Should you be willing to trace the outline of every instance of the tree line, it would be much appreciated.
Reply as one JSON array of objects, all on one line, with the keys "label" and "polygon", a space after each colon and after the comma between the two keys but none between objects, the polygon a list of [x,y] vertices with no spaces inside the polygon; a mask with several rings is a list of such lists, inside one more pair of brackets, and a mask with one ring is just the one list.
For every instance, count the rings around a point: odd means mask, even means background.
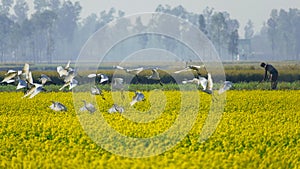
[{"label": "tree line", "polygon": [[[93,13],[85,18],[80,18],[82,8],[79,1],[75,2],[68,0],[34,0],[34,12],[29,15],[29,6],[26,0],[1,0],[0,7],[0,62],[20,62],[29,61],[35,63],[52,63],[58,61],[75,60],[86,40],[95,32],[106,24],[115,19],[125,16],[125,11],[113,9],[101,11],[97,14]],[[251,40],[251,53],[247,53],[247,59],[256,58],[270,60],[278,60],[283,58],[290,60],[299,60],[300,46],[300,13],[299,9],[279,10],[275,9],[271,11],[270,18],[267,20],[259,33],[254,34],[254,25],[250,19],[245,27],[245,38]],[[183,6],[172,7],[168,5],[159,5],[154,11],[161,12],[177,16],[192,23],[202,31],[212,42],[215,46],[222,60],[234,60],[239,53],[240,55],[239,42],[240,36],[238,30],[240,26],[239,21],[231,18],[229,13],[216,11],[212,8],[206,7],[200,14],[187,11]],[[146,47],[151,38],[145,36],[138,39],[140,43]],[[145,26],[138,19],[134,25],[135,29]],[[169,43],[168,48],[177,47]]]}]

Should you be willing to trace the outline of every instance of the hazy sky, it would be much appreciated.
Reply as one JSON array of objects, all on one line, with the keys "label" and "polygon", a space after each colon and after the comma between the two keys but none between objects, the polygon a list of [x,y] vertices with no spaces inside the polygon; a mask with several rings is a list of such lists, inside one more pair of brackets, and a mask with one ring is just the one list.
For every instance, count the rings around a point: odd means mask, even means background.
[{"label": "hazy sky", "polygon": [[[256,31],[259,31],[264,21],[266,21],[268,18],[272,9],[279,9],[300,8],[300,0],[71,0],[74,2],[79,1],[82,7],[82,19],[92,13],[100,14],[99,13],[104,10],[108,10],[112,7],[114,7],[118,10],[126,11],[126,15],[131,15],[135,13],[148,12],[154,12],[155,8],[160,4],[164,5],[167,4],[173,7],[181,5],[189,11],[197,13],[202,13],[205,8],[208,7],[213,8],[217,11],[227,11],[230,15],[232,19],[237,19],[240,23],[240,36],[243,36],[243,30],[245,25],[250,18],[253,22]],[[34,0],[27,0],[32,6]]]}]

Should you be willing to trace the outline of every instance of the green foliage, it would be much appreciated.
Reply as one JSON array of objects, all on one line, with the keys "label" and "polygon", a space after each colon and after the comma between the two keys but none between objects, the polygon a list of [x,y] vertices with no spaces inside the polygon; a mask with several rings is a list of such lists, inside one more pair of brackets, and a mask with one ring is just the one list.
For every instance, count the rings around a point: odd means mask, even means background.
[{"label": "green foliage", "polygon": [[[79,86],[84,84],[93,82],[93,79],[90,79],[86,76],[91,73],[102,73],[108,75],[110,79],[113,77],[121,77],[125,79],[125,84],[129,84],[126,89],[131,91],[136,90],[144,90],[146,91],[155,89],[170,90],[179,90],[179,86],[183,86],[180,82],[188,78],[186,77],[193,78],[191,72],[183,72],[178,74],[170,73],[170,74],[164,71],[159,70],[161,80],[164,85],[160,86],[158,81],[148,79],[147,77],[151,75],[151,70],[145,70],[141,72],[137,78],[123,71],[118,70],[118,71],[113,70],[111,64],[107,64],[104,68],[100,69],[96,72],[92,71],[88,71],[80,72],[76,78],[80,82]],[[226,80],[234,82],[233,90],[238,90],[269,89],[270,83],[266,82],[259,84],[257,83],[262,80],[264,75],[264,70],[258,66],[253,66],[260,64],[255,62],[235,63],[224,63],[226,78]],[[299,63],[281,62],[273,64],[279,70],[279,82],[278,89],[299,89],[300,73],[299,75],[300,70]],[[57,91],[64,83],[62,78],[60,78],[55,70],[58,65],[54,64],[50,65],[31,65],[31,68],[34,81],[38,83],[38,80],[41,74],[45,74],[51,78],[53,82],[47,82],[45,87],[47,91]],[[4,70],[12,69],[21,70],[24,64],[14,65],[7,64],[9,65],[1,65],[0,68]],[[0,84],[0,91],[15,91],[15,84],[10,85],[4,84]],[[111,87],[109,83],[104,85],[98,85],[101,89],[109,91]],[[0,82],[5,76],[5,70],[0,73]],[[221,82],[214,82],[217,89]],[[190,85],[185,85],[184,89],[188,89]],[[212,78],[219,76],[218,74],[214,74]],[[174,72],[177,70],[173,70],[169,72]],[[95,82],[99,80],[97,77]],[[196,76],[195,71],[193,76]],[[64,91],[68,91],[66,88]],[[202,73],[205,74],[204,70]]]}]

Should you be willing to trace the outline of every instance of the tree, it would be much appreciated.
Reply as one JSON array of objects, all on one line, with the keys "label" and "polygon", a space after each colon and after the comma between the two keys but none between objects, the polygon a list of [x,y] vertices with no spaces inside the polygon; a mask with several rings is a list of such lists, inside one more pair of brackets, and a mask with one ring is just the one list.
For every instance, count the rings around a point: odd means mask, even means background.
[{"label": "tree", "polygon": [[245,27],[244,28],[244,35],[245,39],[251,39],[253,37],[254,33],[254,29],[253,22],[250,20],[249,19]]},{"label": "tree", "polygon": [[295,52],[295,59],[299,60],[300,58],[300,14],[299,14],[293,18],[293,23],[294,27],[293,29],[293,33],[295,40],[294,50]]},{"label": "tree", "polygon": [[[33,22],[35,25],[36,30],[35,35],[35,39],[38,51],[37,56],[35,59],[35,62],[43,60],[43,59],[47,59],[48,63],[52,63],[52,57],[54,50],[53,30],[53,26],[57,18],[57,15],[53,12],[49,10],[46,10],[41,13],[35,13],[32,17]],[[43,56],[46,56],[46,58],[43,58]]]},{"label": "tree", "polygon": [[238,31],[237,29],[230,34],[230,38],[229,43],[228,50],[232,57],[232,60],[234,60],[234,58],[238,53],[238,40],[239,38]]},{"label": "tree", "polygon": [[21,49],[19,53],[25,61],[26,60],[33,60],[35,48],[34,32],[36,32],[36,28],[32,20],[26,19],[22,22],[22,23],[20,27],[20,33],[21,37],[20,39],[22,42],[20,47]]},{"label": "tree", "polygon": [[42,12],[48,8],[48,5],[47,0],[34,0],[34,9],[35,9],[37,13],[41,13]]},{"label": "tree", "polygon": [[206,36],[208,33],[206,26],[206,22],[204,17],[205,16],[201,14],[200,13],[198,22],[199,26],[199,28]]},{"label": "tree", "polygon": [[276,54],[275,53],[275,38],[277,31],[277,24],[275,20],[271,18],[270,19],[269,18],[267,22],[268,28],[268,36],[271,42],[272,55]]},{"label": "tree", "polygon": [[[135,22],[134,29],[137,31],[135,32],[140,32],[144,30],[145,30],[146,26],[144,26],[141,20],[141,17],[138,17]],[[139,35],[138,39],[139,43],[140,44],[142,49],[145,48],[146,48],[148,41],[148,35],[146,34],[141,34],[143,35]]]},{"label": "tree", "polygon": [[12,8],[13,0],[1,0],[2,4],[1,6],[0,4],[0,15],[3,15],[10,16],[10,13],[9,13],[11,6]]},{"label": "tree", "polygon": [[59,52],[54,55],[59,55],[67,57],[65,60],[69,60],[70,58],[71,57],[78,53],[80,49],[74,49],[74,45],[76,45],[76,41],[74,41],[74,37],[76,30],[77,32],[78,26],[79,16],[82,8],[81,7],[79,3],[80,2],[74,2],[74,3],[69,0],[68,1],[64,1],[63,3],[57,12],[57,16],[59,16],[56,21],[55,24],[55,31],[54,29],[55,34],[55,38],[57,42],[55,47]]},{"label": "tree", "polygon": [[100,12],[100,22],[99,20],[100,24],[100,27],[102,27],[113,20],[115,17],[116,16],[114,16],[116,12],[115,8],[111,8],[107,13],[105,10]]},{"label": "tree", "polygon": [[211,18],[211,23],[209,29],[210,33],[209,34],[212,41],[216,46],[216,48],[218,52],[221,56],[223,55],[223,51],[222,49],[227,42],[228,37],[227,30],[227,25],[225,21],[225,18],[223,14],[224,13],[218,12],[214,14],[213,15]]},{"label": "tree", "polygon": [[17,0],[15,5],[14,6],[13,10],[14,9],[15,16],[16,14],[17,23],[22,24],[22,23],[26,18],[27,20],[28,15],[29,7],[25,0]]},{"label": "tree", "polygon": [[270,16],[272,17],[270,18],[269,18],[267,22],[268,28],[268,36],[271,43],[272,54],[274,57],[275,53],[275,48],[277,45],[276,46],[276,41],[278,29],[278,25],[277,21],[278,17],[278,11],[274,9],[273,11],[272,9]]},{"label": "tree", "polygon": [[79,19],[79,15],[81,11],[81,7],[79,3],[77,2],[74,3],[74,4],[70,1],[64,1],[63,5],[62,6],[57,15],[59,16],[57,24],[57,27],[59,35],[65,39],[70,42],[72,40],[74,31],[77,27],[77,22]]},{"label": "tree", "polygon": [[11,38],[10,40],[10,38],[12,34],[12,31],[14,26],[14,22],[5,15],[0,15],[0,48],[1,62],[5,61],[4,60],[4,56],[8,53],[10,48],[9,47]]},{"label": "tree", "polygon": [[[202,14],[206,22],[206,25],[210,25],[211,23],[211,18],[214,12],[214,8],[211,8],[207,7],[203,10],[203,14]],[[209,34],[209,31],[208,32]]]},{"label": "tree", "polygon": [[61,6],[61,1],[59,0],[48,0],[48,5],[51,10],[56,13],[58,12]]}]

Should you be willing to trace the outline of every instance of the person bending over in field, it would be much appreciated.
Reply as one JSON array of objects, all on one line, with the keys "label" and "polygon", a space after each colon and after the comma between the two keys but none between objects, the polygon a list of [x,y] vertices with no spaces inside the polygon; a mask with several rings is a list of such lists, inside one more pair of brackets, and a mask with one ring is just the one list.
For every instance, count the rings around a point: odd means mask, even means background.
[{"label": "person bending over in field", "polygon": [[271,88],[273,89],[277,89],[277,85],[278,81],[277,83],[278,76],[278,72],[271,64],[267,64],[263,62],[259,65],[265,69],[264,79],[262,81],[268,80],[267,79],[268,76],[267,75],[268,71],[270,73],[269,80],[271,80]]}]

